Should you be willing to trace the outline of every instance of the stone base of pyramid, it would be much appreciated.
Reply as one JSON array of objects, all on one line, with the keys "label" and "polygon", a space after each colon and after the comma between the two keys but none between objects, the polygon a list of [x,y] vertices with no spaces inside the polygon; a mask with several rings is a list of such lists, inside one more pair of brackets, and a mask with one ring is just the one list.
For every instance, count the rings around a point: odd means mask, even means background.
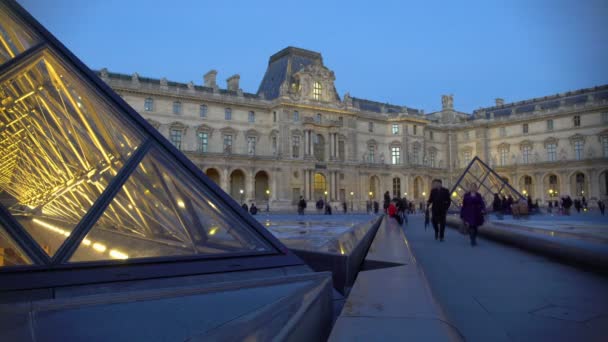
[{"label": "stone base of pyramid", "polygon": [[102,284],[55,289],[54,299],[22,301],[0,305],[0,330],[5,341],[232,341],[252,340],[263,341],[274,339],[319,341],[326,339],[329,334],[332,318],[332,296],[331,275],[327,273],[313,273],[306,267],[298,266],[256,271]]}]

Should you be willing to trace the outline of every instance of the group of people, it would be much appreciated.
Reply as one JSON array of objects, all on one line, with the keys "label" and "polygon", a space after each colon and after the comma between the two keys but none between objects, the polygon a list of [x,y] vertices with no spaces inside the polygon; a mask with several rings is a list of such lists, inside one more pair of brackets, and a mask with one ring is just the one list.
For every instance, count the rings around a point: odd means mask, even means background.
[{"label": "group of people", "polygon": [[255,204],[256,203],[250,203],[252,204],[248,207],[246,203],[244,203],[243,202],[242,207],[245,211],[248,211],[251,215],[255,215],[258,213],[258,209]]}]

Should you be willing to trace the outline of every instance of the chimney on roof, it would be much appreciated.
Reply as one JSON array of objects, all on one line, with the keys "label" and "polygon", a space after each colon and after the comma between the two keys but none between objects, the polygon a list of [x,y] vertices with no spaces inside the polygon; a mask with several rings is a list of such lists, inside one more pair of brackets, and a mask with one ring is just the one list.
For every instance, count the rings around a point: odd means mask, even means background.
[{"label": "chimney on roof", "polygon": [[504,99],[502,98],[496,98],[495,101],[495,105],[498,106],[503,106],[504,104]]},{"label": "chimney on roof", "polygon": [[240,75],[236,74],[230,77],[226,80],[227,84],[227,89],[230,91],[238,91],[239,87],[239,85]]},{"label": "chimney on roof", "polygon": [[205,87],[216,88],[217,86],[216,79],[217,75],[217,71],[215,70],[210,70],[210,71],[206,73],[203,77],[204,77],[204,85]]}]

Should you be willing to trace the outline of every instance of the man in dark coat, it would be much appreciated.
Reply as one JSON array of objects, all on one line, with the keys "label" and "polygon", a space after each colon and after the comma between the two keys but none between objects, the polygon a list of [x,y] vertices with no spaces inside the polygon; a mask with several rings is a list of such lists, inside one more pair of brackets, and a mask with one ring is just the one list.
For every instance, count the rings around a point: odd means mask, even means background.
[{"label": "man in dark coat", "polygon": [[447,212],[451,203],[449,190],[442,186],[442,181],[438,179],[432,180],[432,187],[427,204],[431,206],[432,222],[435,233],[435,239],[442,241],[444,240],[444,236]]},{"label": "man in dark coat", "polygon": [[300,215],[304,215],[304,212],[306,208],[307,204],[303,196],[300,196],[300,198],[298,204],[298,214]]}]

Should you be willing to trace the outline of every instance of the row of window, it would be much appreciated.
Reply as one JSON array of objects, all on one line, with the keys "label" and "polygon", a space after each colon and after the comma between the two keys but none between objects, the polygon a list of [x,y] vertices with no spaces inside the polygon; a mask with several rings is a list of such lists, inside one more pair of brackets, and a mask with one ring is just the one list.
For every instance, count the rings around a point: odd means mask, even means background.
[{"label": "row of window", "polygon": [[[584,141],[580,140],[575,140],[573,146],[574,156],[574,160],[582,160],[584,157]],[[553,142],[546,144],[547,161],[557,161],[557,144]],[[530,145],[522,146],[522,164],[529,164],[531,161],[532,152],[532,148]],[[499,165],[503,166],[508,164],[508,148],[501,148],[499,151]],[[602,152],[604,157],[608,157],[608,136],[602,136],[601,139],[602,148]]]},{"label": "row of window", "polygon": [[[581,127],[581,117],[577,115],[573,117],[573,127]],[[554,128],[554,123],[553,119],[546,120],[546,130],[551,132]],[[522,126],[522,134],[529,134],[529,124],[525,122]],[[506,137],[507,135],[506,131],[506,127],[499,127],[499,137]],[[608,113],[602,113],[602,118],[603,122],[608,123]],[[468,132],[465,132],[465,139],[468,139]]]}]

